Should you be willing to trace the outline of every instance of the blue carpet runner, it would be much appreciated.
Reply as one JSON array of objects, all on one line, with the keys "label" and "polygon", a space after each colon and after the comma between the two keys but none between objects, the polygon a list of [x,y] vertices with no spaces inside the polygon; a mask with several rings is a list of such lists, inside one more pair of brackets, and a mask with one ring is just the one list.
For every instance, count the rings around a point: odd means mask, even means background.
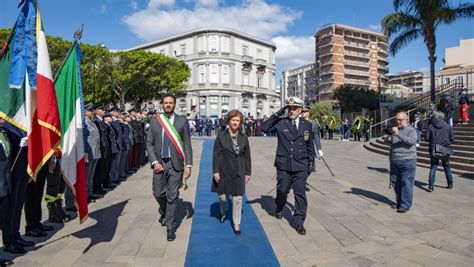
[{"label": "blue carpet runner", "polygon": [[225,223],[221,224],[219,220],[220,212],[217,194],[210,191],[212,180],[212,153],[214,140],[204,140],[200,164],[200,171],[197,183],[197,188],[192,226],[187,252],[185,266],[191,267],[202,266],[280,266],[276,256],[259,221],[254,212],[251,206],[244,197],[243,211],[241,225],[242,236],[235,236],[232,230],[231,212],[231,203],[230,203]]}]

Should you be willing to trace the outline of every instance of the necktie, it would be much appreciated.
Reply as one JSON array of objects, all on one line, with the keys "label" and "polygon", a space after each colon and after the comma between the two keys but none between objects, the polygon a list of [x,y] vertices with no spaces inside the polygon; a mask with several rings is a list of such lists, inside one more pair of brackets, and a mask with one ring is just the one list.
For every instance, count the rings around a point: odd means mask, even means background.
[{"label": "necktie", "polygon": [[4,132],[2,131],[0,131],[0,141],[3,145],[3,146],[5,153],[5,154],[8,159],[10,152],[10,143],[9,143],[4,135]]},{"label": "necktie", "polygon": [[164,137],[163,135],[162,152],[162,158],[170,158],[170,140],[168,135],[165,130],[164,132],[163,130]]}]

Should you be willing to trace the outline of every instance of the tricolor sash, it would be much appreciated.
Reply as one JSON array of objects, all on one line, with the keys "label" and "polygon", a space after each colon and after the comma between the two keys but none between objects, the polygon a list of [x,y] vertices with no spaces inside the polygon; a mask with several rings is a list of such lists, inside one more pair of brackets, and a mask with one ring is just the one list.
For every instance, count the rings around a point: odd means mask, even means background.
[{"label": "tricolor sash", "polygon": [[171,122],[168,117],[163,114],[161,114],[156,116],[157,119],[160,124],[178,152],[184,162],[185,159],[184,154],[184,148],[183,150],[184,145],[182,140],[179,134]]}]

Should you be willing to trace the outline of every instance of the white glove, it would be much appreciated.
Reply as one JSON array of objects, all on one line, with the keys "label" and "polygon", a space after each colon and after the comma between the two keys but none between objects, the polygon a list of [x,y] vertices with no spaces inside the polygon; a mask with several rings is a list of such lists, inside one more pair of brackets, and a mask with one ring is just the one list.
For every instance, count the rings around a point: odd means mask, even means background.
[{"label": "white glove", "polygon": [[323,151],[322,150],[318,150],[318,153],[320,157],[323,157]]},{"label": "white glove", "polygon": [[20,145],[18,146],[23,147],[27,147],[28,145],[28,137],[23,137],[20,142]]}]

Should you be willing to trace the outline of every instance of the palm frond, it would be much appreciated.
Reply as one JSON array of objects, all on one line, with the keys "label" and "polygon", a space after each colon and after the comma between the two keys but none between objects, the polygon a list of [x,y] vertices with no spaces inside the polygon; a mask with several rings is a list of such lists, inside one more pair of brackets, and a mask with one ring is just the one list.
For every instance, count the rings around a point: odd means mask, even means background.
[{"label": "palm frond", "polygon": [[389,37],[395,33],[404,30],[408,30],[420,27],[421,21],[417,18],[413,16],[407,14],[401,13],[391,13],[383,18],[381,22],[382,27],[384,34]]},{"label": "palm frond", "polygon": [[391,54],[394,55],[402,48],[406,46],[409,43],[415,40],[421,36],[422,36],[422,31],[419,27],[414,29],[406,30],[396,37],[391,43],[389,49]]},{"label": "palm frond", "polygon": [[467,19],[474,18],[474,4],[470,3],[468,4],[463,4],[454,9],[456,14],[456,18],[462,18]]}]

